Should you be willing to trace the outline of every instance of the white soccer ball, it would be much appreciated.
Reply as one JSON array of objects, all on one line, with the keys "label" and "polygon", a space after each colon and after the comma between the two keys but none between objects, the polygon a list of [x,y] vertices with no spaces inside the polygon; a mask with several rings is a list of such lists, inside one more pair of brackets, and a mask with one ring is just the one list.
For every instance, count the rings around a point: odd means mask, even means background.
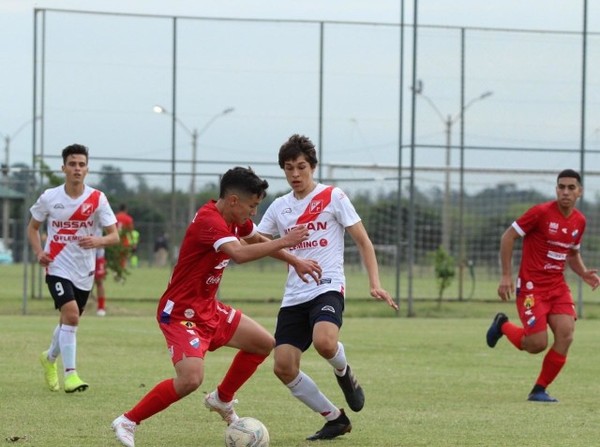
[{"label": "white soccer ball", "polygon": [[242,417],[228,426],[225,432],[225,447],[268,447],[270,440],[268,431],[261,421],[251,417]]}]

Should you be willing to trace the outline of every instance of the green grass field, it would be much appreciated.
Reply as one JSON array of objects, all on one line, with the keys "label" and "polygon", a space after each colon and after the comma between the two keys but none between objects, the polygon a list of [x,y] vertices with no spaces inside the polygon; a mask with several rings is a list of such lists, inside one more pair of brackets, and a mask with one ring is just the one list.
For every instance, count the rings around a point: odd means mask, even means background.
[{"label": "green grass field", "polygon": [[[440,310],[430,299],[416,302],[418,318],[407,318],[357,295],[349,299],[342,337],[349,359],[364,388],[367,400],[363,412],[349,414],[354,427],[350,434],[329,442],[308,443],[304,438],[321,427],[324,421],[291,396],[273,375],[270,357],[238,395],[237,414],[257,417],[269,428],[272,447],[292,447],[324,444],[349,447],[518,446],[590,447],[598,444],[600,386],[597,380],[598,364],[596,346],[600,333],[597,304],[586,302],[586,318],[580,319],[567,365],[550,390],[561,402],[557,404],[529,403],[525,399],[538,374],[542,358],[517,351],[504,339],[492,350],[485,345],[484,335],[493,314],[501,309],[514,318],[514,304],[489,301],[444,302]],[[83,318],[78,334],[78,369],[82,378],[90,383],[89,391],[77,394],[53,393],[46,389],[37,357],[47,346],[58,317],[44,288],[44,299],[28,300],[28,315],[22,315],[22,281],[19,266],[0,266],[2,285],[0,289],[0,359],[0,444],[19,446],[54,447],[117,446],[109,422],[132,406],[156,383],[174,374],[161,334],[154,319],[155,304],[168,278],[168,270],[143,269],[134,272],[123,286],[109,281],[108,316],[100,319],[91,312]],[[232,358],[234,350],[224,349],[208,354],[205,380],[200,390],[140,425],[135,439],[138,447],[190,446],[223,447],[224,423],[203,407],[203,393],[214,389]],[[235,268],[226,273],[221,295],[234,298],[234,304],[272,330],[281,284],[277,272]],[[346,406],[329,366],[310,349],[303,359],[303,368],[338,406]],[[272,297],[259,286],[275,281]],[[364,278],[353,274],[350,281],[364,282]]]}]

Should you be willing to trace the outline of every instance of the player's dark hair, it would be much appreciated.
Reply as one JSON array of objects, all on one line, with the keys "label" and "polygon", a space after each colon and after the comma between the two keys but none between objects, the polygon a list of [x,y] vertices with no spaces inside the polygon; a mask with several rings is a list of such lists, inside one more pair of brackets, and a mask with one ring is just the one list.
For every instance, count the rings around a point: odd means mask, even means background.
[{"label": "player's dark hair", "polygon": [[314,145],[308,137],[297,134],[294,134],[282,145],[279,151],[278,161],[280,168],[284,169],[285,162],[297,159],[299,156],[304,155],[313,170],[317,166],[318,160],[316,154],[316,150]]},{"label": "player's dark hair", "polygon": [[79,144],[73,144],[64,148],[62,152],[63,164],[66,164],[67,157],[71,155],[84,155],[86,158],[86,164],[88,160],[88,149],[86,146]]},{"label": "player's dark hair", "polygon": [[575,178],[580,185],[582,185],[580,174],[576,171],[572,169],[565,169],[558,174],[557,179],[557,183],[562,178]]},{"label": "player's dark hair", "polygon": [[219,197],[224,198],[227,194],[232,193],[255,195],[263,199],[266,195],[266,191],[269,186],[268,182],[258,177],[251,168],[235,167],[230,169],[222,176],[220,184],[220,190]]}]

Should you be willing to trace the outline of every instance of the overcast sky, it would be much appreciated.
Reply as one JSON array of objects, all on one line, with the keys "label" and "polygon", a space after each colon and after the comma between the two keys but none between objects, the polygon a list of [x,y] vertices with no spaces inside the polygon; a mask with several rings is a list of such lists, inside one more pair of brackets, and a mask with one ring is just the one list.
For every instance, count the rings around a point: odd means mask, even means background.
[{"label": "overcast sky", "polygon": [[[180,24],[182,65],[179,72],[181,86],[178,117],[192,130],[211,124],[201,139],[199,159],[274,163],[278,147],[288,135],[299,131],[317,139],[317,106],[318,28],[310,24],[257,25],[235,22],[203,22],[202,28],[192,21]],[[51,14],[46,31],[48,42],[46,153],[58,154],[61,148],[75,141],[90,145],[92,158],[125,156],[164,159],[171,157],[169,120],[151,112],[152,104],[170,105],[170,23],[166,20],[98,20],[85,16]],[[581,63],[581,38],[576,35],[474,33],[467,36],[467,46],[479,69],[469,74],[467,100],[490,90],[494,93],[469,111],[469,145],[569,148],[578,146]],[[192,17],[400,23],[400,0],[367,0],[78,0],[0,0],[0,134],[11,136],[10,161],[31,164],[33,10],[38,7]],[[325,134],[323,144],[328,150],[324,162],[390,165],[397,162],[397,30],[393,28],[330,26],[326,32]],[[493,0],[482,2],[470,0],[422,0],[419,5],[419,24],[428,25],[582,31],[583,2],[574,0],[547,1]],[[443,117],[457,114],[458,39],[456,32],[431,29],[420,34],[419,78],[423,80],[425,93],[438,110],[420,100],[417,140],[424,144],[445,145]],[[587,138],[589,146],[600,150],[600,71],[599,66],[600,44],[596,35],[590,44]],[[600,0],[588,0],[588,31],[600,32]],[[190,157],[189,136],[178,128],[177,157]],[[553,169],[577,162],[572,156],[563,154],[544,167]],[[123,170],[156,171],[158,167],[126,164]],[[405,1],[405,21],[413,21],[413,1]],[[106,83],[87,85],[80,80],[101,76]],[[108,27],[111,32],[98,43],[93,36]],[[212,121],[220,111],[233,106],[234,112]],[[117,77],[108,65],[111,60],[120,66]],[[215,39],[211,48],[197,44]],[[531,94],[530,98],[515,89],[515,85]],[[484,60],[486,52],[493,53],[492,61]],[[406,71],[405,88],[409,85],[410,71]],[[98,101],[97,96],[108,98],[104,104]],[[223,166],[214,166],[210,172],[222,170]],[[459,137],[453,128],[453,143]],[[116,122],[127,122],[122,130]],[[125,101],[116,103],[112,95]],[[531,164],[538,164],[533,153]]]}]

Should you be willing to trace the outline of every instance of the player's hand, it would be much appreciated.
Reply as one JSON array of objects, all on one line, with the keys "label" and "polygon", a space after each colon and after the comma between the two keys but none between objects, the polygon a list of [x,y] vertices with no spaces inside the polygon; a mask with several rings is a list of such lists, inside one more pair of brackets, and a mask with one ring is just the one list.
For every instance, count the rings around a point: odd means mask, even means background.
[{"label": "player's hand", "polygon": [[318,285],[322,274],[322,270],[320,266],[317,261],[312,260],[308,259],[301,259],[299,257],[293,266],[296,272],[300,278],[303,282],[308,283],[311,277]]},{"label": "player's hand", "polygon": [[308,229],[306,225],[298,225],[290,230],[282,239],[286,242],[286,246],[291,247],[295,246],[304,241],[308,239],[309,235]]},{"label": "player's hand", "polygon": [[81,248],[88,249],[96,248],[101,247],[101,243],[100,240],[102,239],[96,236],[84,236],[79,240],[78,244]]},{"label": "player's hand", "polygon": [[390,294],[384,289],[383,289],[379,287],[375,288],[372,288],[370,292],[371,296],[377,300],[381,301],[385,301],[391,307],[396,310],[398,310],[398,306],[392,298]]},{"label": "player's hand", "polygon": [[514,284],[511,277],[503,277],[502,278],[498,287],[497,293],[501,300],[506,301],[511,300],[511,294],[514,293]]},{"label": "player's hand", "polygon": [[592,287],[592,290],[594,290],[600,286],[600,278],[597,274],[598,270],[594,269],[592,270],[586,270],[581,276],[581,277],[584,281],[585,282]]},{"label": "player's hand", "polygon": [[48,252],[41,252],[41,253],[37,255],[38,262],[41,266],[46,267],[51,263],[53,262],[53,259]]}]

